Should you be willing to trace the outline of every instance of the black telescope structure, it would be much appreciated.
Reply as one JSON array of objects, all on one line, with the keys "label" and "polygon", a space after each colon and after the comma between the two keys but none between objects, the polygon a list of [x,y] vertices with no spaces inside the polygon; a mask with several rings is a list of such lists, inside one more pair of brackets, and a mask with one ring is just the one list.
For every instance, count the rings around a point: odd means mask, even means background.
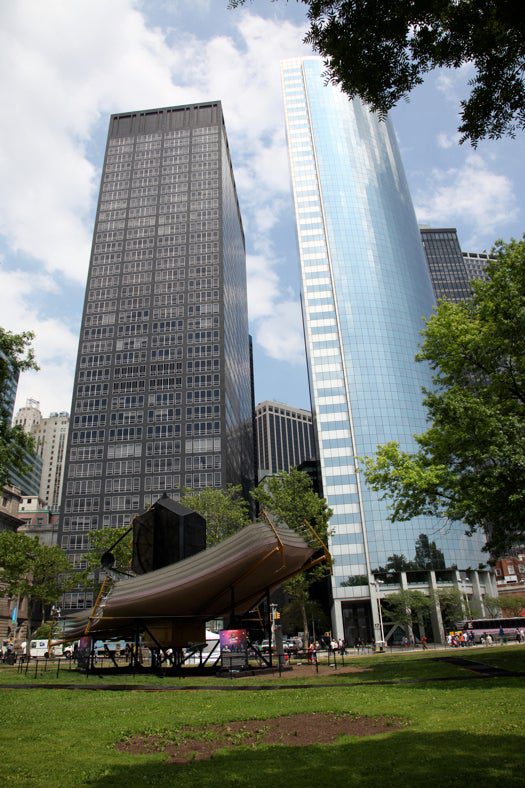
[{"label": "black telescope structure", "polygon": [[133,519],[133,549],[132,570],[138,576],[178,562],[194,555],[206,548],[206,520],[200,514],[181,505],[164,494],[146,513]]}]

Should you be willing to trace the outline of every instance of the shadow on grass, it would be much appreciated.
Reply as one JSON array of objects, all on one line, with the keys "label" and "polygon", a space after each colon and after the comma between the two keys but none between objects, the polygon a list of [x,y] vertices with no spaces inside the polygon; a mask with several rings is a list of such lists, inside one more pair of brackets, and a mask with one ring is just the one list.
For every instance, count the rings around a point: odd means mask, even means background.
[{"label": "shadow on grass", "polygon": [[[525,647],[523,651],[516,649],[510,651],[461,649],[442,652],[438,657],[427,653],[407,659],[396,657],[368,664],[369,672],[362,674],[338,674],[335,670],[330,677],[331,681],[336,679],[339,686],[341,683],[370,684],[385,682],[414,683],[425,687],[436,681],[436,686],[448,684],[455,681],[471,684],[469,680],[479,678],[479,672],[475,668],[475,663],[485,665],[488,673],[492,667],[498,670],[508,671],[508,676],[501,674],[496,677],[502,686],[506,686],[505,679],[522,678],[525,674]],[[453,664],[454,659],[458,660],[458,664]]]},{"label": "shadow on grass", "polygon": [[209,760],[179,766],[152,759],[148,756],[137,756],[137,763],[110,768],[105,776],[89,780],[83,784],[103,788],[117,786],[143,784],[165,786],[224,786],[245,784],[252,786],[285,786],[289,788],[311,786],[426,786],[486,786],[496,784],[523,785],[523,738],[515,735],[487,735],[454,731],[427,734],[405,730],[373,738],[346,740],[339,744],[299,748],[280,746],[223,750]]},{"label": "shadow on grass", "polygon": [[510,649],[491,647],[474,651],[467,649],[459,650],[456,652],[458,656],[467,660],[482,662],[509,670],[521,671],[525,671],[525,646],[515,646]]}]

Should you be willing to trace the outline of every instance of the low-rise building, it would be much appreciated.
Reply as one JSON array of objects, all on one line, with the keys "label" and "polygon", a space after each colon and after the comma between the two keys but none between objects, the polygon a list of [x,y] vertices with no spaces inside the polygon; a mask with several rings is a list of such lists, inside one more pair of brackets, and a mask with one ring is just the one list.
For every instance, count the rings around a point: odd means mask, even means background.
[{"label": "low-rise building", "polygon": [[[19,490],[16,487],[5,485],[2,491],[2,497],[0,503],[0,531],[9,531],[16,532],[23,522],[18,516],[18,511],[22,498]],[[18,614],[22,615],[24,611],[14,610],[18,607],[17,600],[4,595],[2,586],[0,583],[0,644],[13,638]]]},{"label": "low-rise building", "polygon": [[37,496],[23,496],[19,508],[19,519],[22,521],[20,526],[19,531],[29,536],[36,536],[41,544],[52,547],[57,544],[58,525],[59,517],[59,510],[48,506],[45,500]]},{"label": "low-rise building", "polygon": [[525,595],[525,547],[511,555],[509,555],[499,558],[496,562],[494,568],[497,586],[499,594],[504,594],[513,593]]}]

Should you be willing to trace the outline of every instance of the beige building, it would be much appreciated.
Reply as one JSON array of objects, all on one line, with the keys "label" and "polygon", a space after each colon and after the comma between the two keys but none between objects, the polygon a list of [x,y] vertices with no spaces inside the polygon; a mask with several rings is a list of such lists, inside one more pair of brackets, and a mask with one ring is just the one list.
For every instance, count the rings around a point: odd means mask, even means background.
[{"label": "beige building", "polygon": [[17,488],[10,485],[5,485],[2,491],[2,497],[0,507],[0,531],[7,530],[16,531],[23,521],[19,519],[18,515],[19,507],[22,501],[22,497],[20,492]]},{"label": "beige building", "polygon": [[57,510],[60,506],[62,487],[64,475],[64,463],[69,427],[69,414],[65,412],[54,412],[47,418],[43,418],[39,423],[34,425],[31,431],[36,443],[36,452],[42,459],[43,464],[40,491],[40,496],[52,510]]},{"label": "beige building", "polygon": [[25,406],[19,409],[13,421],[34,437],[36,446],[36,453],[42,460],[42,470],[39,497],[53,510],[57,510],[60,504],[64,471],[64,456],[69,427],[69,414],[65,412],[52,412],[48,418],[43,418],[39,407],[40,403],[32,399],[28,399]]},{"label": "beige building", "polygon": [[26,399],[26,405],[20,408],[16,414],[13,421],[14,425],[21,426],[26,433],[31,433],[34,426],[38,425],[42,419],[42,414],[40,410],[40,405],[39,401],[32,399]]},{"label": "beige building", "polygon": [[51,547],[57,544],[58,522],[59,516],[58,509],[54,510],[43,500],[37,497],[23,496],[20,504],[18,516],[22,523],[18,531],[32,537],[37,537],[39,542],[46,546]]}]

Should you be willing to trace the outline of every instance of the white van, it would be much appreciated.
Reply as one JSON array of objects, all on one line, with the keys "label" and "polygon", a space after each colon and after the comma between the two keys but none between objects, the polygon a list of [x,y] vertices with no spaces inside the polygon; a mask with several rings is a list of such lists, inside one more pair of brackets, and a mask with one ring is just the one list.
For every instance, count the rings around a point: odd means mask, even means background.
[{"label": "white van", "polygon": [[[51,651],[49,647],[49,639],[36,639],[30,641],[30,657],[55,657],[66,656],[63,645],[61,644],[56,644],[52,646]],[[26,642],[22,642],[22,649],[23,653],[27,653]]]}]

